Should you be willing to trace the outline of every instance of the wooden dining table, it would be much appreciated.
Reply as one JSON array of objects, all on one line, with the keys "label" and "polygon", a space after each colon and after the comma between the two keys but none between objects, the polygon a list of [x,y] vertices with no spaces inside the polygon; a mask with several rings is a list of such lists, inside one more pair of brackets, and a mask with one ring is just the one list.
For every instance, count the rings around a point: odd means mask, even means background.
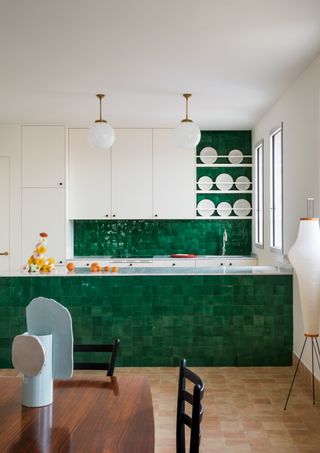
[{"label": "wooden dining table", "polygon": [[54,399],[52,404],[44,407],[34,408],[25,407],[21,405],[21,377],[0,377],[0,452],[23,453],[59,453],[75,452],[96,453],[154,453],[154,421],[152,399],[149,385],[147,379],[142,376],[126,376],[112,377],[83,375],[76,376],[69,380],[59,380],[54,382]]}]

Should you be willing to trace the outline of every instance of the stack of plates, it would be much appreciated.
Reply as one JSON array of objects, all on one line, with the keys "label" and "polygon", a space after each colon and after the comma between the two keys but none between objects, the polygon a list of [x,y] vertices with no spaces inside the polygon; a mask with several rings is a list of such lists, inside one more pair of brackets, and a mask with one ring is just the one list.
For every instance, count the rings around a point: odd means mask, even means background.
[{"label": "stack of plates", "polygon": [[249,178],[248,178],[245,176],[240,176],[236,179],[235,183],[236,187],[239,191],[244,191],[249,189],[251,184]]},{"label": "stack of plates", "polygon": [[217,209],[217,213],[222,217],[228,217],[231,213],[232,209],[231,205],[227,202],[222,202],[218,204]]},{"label": "stack of plates", "polygon": [[229,190],[232,188],[233,184],[233,179],[229,174],[223,173],[219,175],[218,175],[215,181],[215,183],[218,189],[221,190]]},{"label": "stack of plates", "polygon": [[211,200],[207,199],[202,199],[197,205],[197,209],[199,214],[203,217],[209,217],[213,214],[215,210],[215,206],[213,202]]},{"label": "stack of plates", "polygon": [[228,158],[230,163],[233,164],[239,164],[242,162],[243,158],[243,154],[240,150],[236,149],[229,151],[229,153]]},{"label": "stack of plates", "polygon": [[198,182],[198,186],[200,190],[205,191],[211,190],[211,189],[213,186],[213,180],[208,176],[203,176],[199,178]]},{"label": "stack of plates", "polygon": [[240,199],[236,201],[233,206],[234,213],[238,216],[244,217],[249,215],[251,212],[251,205],[248,200],[242,199]]},{"label": "stack of plates", "polygon": [[213,164],[217,159],[218,155],[217,150],[211,147],[204,147],[200,152],[200,160],[205,164]]}]

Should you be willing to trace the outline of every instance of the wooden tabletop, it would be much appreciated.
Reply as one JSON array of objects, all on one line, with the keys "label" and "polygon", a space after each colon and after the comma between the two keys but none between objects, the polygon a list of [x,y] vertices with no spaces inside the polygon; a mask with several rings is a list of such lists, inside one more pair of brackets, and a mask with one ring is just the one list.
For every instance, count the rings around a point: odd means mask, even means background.
[{"label": "wooden tabletop", "polygon": [[64,453],[68,452],[103,453],[154,453],[154,424],[152,400],[148,380],[142,376],[99,377],[87,376],[75,377],[68,381],[56,381],[54,389],[54,400],[52,405],[39,408],[29,408],[21,406],[21,378],[13,377],[0,377],[0,452],[21,453]]}]

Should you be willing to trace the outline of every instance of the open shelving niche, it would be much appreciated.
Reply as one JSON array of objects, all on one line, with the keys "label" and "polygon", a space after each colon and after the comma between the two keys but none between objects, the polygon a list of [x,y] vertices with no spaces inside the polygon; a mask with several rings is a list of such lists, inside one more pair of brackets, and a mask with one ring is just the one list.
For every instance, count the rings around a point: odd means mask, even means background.
[{"label": "open shelving niche", "polygon": [[[239,163],[237,164],[229,162],[229,155],[208,155],[205,157],[212,157],[221,163],[218,163],[214,162],[209,164],[201,162],[200,153],[200,149],[196,156],[196,197],[195,218],[198,220],[239,220],[243,220],[252,219],[252,192],[253,194],[252,185],[252,155],[244,154],[242,156],[244,163]],[[228,190],[213,189],[209,190],[201,190],[198,185],[198,181],[201,176],[210,176],[209,174],[205,175],[200,175],[198,170],[199,168],[216,169],[220,169],[224,168],[229,169],[242,168],[246,168],[250,169],[250,183],[251,189],[245,190],[232,189]],[[227,195],[233,195],[244,194],[250,196],[245,198],[246,200],[250,201],[251,209],[251,215],[242,216],[236,215],[221,216],[217,212],[217,206],[215,203],[215,209],[213,215],[207,216],[203,216],[198,213],[197,206],[200,200],[198,195],[207,195],[205,194],[226,195],[226,199],[219,200],[219,202],[231,200]],[[216,186],[216,177],[213,181],[213,186]],[[233,182],[233,186],[235,186],[236,182],[234,178]],[[220,160],[224,160],[222,164]],[[226,172],[218,172],[220,174]],[[233,204],[231,207],[233,212]]]}]

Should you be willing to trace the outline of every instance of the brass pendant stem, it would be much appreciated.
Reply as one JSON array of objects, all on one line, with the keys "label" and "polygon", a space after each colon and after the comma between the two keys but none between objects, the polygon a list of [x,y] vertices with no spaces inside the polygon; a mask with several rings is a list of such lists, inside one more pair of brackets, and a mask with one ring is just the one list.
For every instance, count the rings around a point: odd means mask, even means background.
[{"label": "brass pendant stem", "polygon": [[184,98],[185,96],[186,102],[186,116],[184,120],[181,121],[184,122],[191,122],[193,121],[189,119],[188,114],[188,104],[189,98],[193,95],[189,94],[183,94]]},{"label": "brass pendant stem", "polygon": [[98,94],[96,95],[99,100],[100,104],[100,116],[99,120],[95,121],[98,122],[105,122],[107,121],[103,120],[102,115],[102,99],[106,96],[103,94]]}]

